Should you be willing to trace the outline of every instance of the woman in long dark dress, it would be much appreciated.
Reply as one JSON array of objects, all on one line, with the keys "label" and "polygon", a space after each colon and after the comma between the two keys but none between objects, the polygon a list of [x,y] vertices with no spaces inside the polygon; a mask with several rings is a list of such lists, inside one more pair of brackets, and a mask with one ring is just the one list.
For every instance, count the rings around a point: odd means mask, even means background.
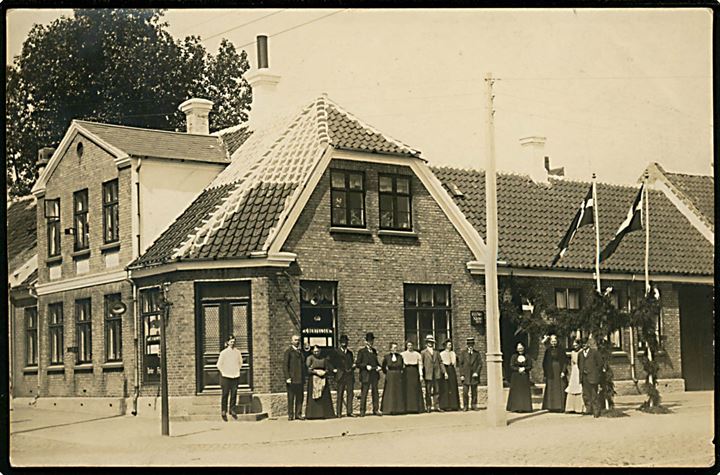
[{"label": "woman in long dark dress", "polygon": [[456,367],[457,365],[457,356],[453,349],[452,342],[449,340],[445,342],[445,350],[440,353],[441,360],[445,368],[445,378],[440,378],[439,405],[443,411],[458,411],[460,408],[459,394]]},{"label": "woman in long dark dress", "polygon": [[385,380],[381,405],[381,410],[384,415],[405,414],[405,407],[403,395],[403,376],[404,362],[402,357],[398,352],[398,345],[394,342],[390,344],[390,353],[385,356],[381,365],[383,373],[385,373]]},{"label": "woman in long dark dress", "polygon": [[507,405],[507,410],[513,412],[532,412],[532,402],[531,398],[529,373],[532,367],[532,362],[530,358],[525,355],[525,347],[522,342],[518,342],[516,346],[516,352],[512,355],[510,363],[511,374],[510,377],[510,387]]},{"label": "woman in long dark dress", "polygon": [[406,413],[424,413],[425,411],[420,375],[420,368],[422,364],[422,359],[420,353],[414,350],[414,344],[409,340],[406,344],[406,350],[401,353],[405,367],[403,374],[403,395],[405,403],[405,409]]},{"label": "woman in long dark dress", "polygon": [[545,382],[546,384],[543,398],[542,409],[546,409],[552,412],[563,412],[565,408],[566,395],[565,390],[566,385],[565,378],[567,370],[567,358],[564,350],[558,346],[558,339],[556,335],[550,335],[550,347],[546,349],[543,361],[543,369]]},{"label": "woman in long dark dress", "polygon": [[335,414],[330,394],[330,389],[327,378],[327,375],[331,373],[331,366],[326,357],[321,357],[321,353],[320,349],[317,345],[312,348],[312,354],[307,357],[306,362],[309,374],[308,381],[306,411],[306,419],[321,419],[334,418]]}]

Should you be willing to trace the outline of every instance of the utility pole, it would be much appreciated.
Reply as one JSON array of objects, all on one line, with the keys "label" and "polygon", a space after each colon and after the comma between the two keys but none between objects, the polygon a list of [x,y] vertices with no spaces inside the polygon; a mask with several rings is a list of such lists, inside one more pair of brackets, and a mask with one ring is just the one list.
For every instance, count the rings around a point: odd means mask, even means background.
[{"label": "utility pole", "polygon": [[173,304],[168,300],[168,296],[170,284],[167,282],[162,284],[162,307],[160,326],[161,362],[161,434],[164,436],[169,436],[169,407],[168,386],[167,363],[166,336],[167,335],[166,328],[170,307]]},{"label": "utility pole", "polygon": [[504,393],[502,383],[502,355],[500,343],[500,336],[497,270],[498,232],[497,221],[496,168],[494,133],[494,102],[493,87],[495,80],[491,73],[487,73],[485,80],[487,88],[488,129],[487,140],[487,155],[485,171],[486,209],[486,238],[487,250],[485,258],[486,317],[486,338],[487,344],[486,353],[487,375],[487,413],[488,421],[491,426],[506,426],[507,422]]}]

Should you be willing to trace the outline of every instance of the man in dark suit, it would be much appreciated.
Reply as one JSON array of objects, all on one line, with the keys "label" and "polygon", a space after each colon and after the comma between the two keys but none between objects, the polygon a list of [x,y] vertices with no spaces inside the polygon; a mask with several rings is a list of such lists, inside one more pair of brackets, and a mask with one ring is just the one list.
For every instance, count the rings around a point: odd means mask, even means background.
[{"label": "man in dark suit", "polygon": [[425,338],[426,348],[421,351],[422,373],[421,377],[423,378],[425,385],[425,402],[427,413],[433,410],[437,412],[444,412],[439,406],[439,380],[445,378],[445,369],[441,359],[440,354],[434,347],[435,341],[434,336],[430,334]]},{"label": "man in dark suit", "polygon": [[288,419],[291,421],[295,419],[303,420],[302,412],[303,394],[303,388],[305,369],[305,358],[300,347],[300,337],[297,335],[293,335],[291,341],[291,346],[285,350],[283,369],[287,387],[288,411]]},{"label": "man in dark suit", "polygon": [[354,377],[354,372],[355,368],[353,352],[348,347],[348,335],[342,335],[340,338],[340,347],[335,350],[333,361],[334,370],[333,368],[334,375],[337,385],[337,417],[342,418],[342,409],[344,396],[346,395],[347,417],[356,417],[353,413]]},{"label": "man in dark suit", "polygon": [[586,409],[592,413],[595,418],[599,417],[601,411],[600,402],[598,396],[598,387],[602,374],[605,370],[603,366],[602,358],[597,349],[590,347],[587,337],[583,343],[583,348],[578,356],[578,367],[580,375],[580,382],[582,386],[583,398]]},{"label": "man in dark suit", "polygon": [[360,416],[363,417],[366,411],[366,401],[369,388],[372,394],[373,414],[380,416],[382,415],[379,409],[379,394],[378,387],[379,375],[382,368],[377,356],[377,350],[373,347],[374,341],[374,336],[372,332],[366,333],[366,346],[359,350],[357,356],[356,365],[360,371],[361,391]]},{"label": "man in dark suit", "polygon": [[466,341],[467,348],[458,355],[458,363],[460,371],[460,377],[463,387],[463,410],[468,411],[469,407],[468,403],[469,401],[468,392],[471,392],[472,409],[477,411],[477,387],[479,383],[479,375],[482,367],[481,356],[479,352],[475,351],[474,347],[475,341],[473,337],[468,337]]}]

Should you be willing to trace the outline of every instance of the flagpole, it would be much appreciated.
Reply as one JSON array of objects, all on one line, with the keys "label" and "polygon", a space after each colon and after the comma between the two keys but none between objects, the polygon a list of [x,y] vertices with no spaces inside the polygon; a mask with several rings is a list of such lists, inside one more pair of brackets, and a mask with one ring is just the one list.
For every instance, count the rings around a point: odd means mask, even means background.
[{"label": "flagpole", "polygon": [[595,238],[596,249],[595,250],[595,262],[596,284],[597,292],[601,294],[600,267],[600,242],[599,233],[598,208],[596,182],[596,175],[594,172],[592,176],[593,181],[592,186],[593,192],[593,212],[594,216]]},{"label": "flagpole", "polygon": [[[645,260],[644,264],[645,276],[645,293],[646,299],[650,292],[649,273],[649,200],[649,196],[647,192],[647,184],[649,175],[647,169],[646,170],[644,176],[643,188],[644,212],[645,242]],[[649,343],[646,347],[648,359],[652,364],[653,358],[652,351]],[[651,385],[655,384],[651,373],[648,378]],[[650,404],[652,407],[652,400],[650,400]]]}]

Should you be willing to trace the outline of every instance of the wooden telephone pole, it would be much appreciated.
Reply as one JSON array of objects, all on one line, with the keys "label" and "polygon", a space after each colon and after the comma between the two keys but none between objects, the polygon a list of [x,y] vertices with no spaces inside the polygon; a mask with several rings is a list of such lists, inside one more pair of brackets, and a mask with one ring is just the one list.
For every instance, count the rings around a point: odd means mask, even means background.
[{"label": "wooden telephone pole", "polygon": [[487,73],[485,80],[487,88],[488,127],[487,142],[488,146],[485,170],[486,210],[486,240],[487,248],[485,263],[486,309],[486,335],[487,346],[486,350],[487,378],[487,413],[488,421],[491,426],[507,426],[507,420],[503,387],[502,382],[502,355],[500,341],[500,336],[497,270],[498,234],[497,217],[496,168],[494,133],[494,102],[493,87],[495,80],[491,73]]}]

